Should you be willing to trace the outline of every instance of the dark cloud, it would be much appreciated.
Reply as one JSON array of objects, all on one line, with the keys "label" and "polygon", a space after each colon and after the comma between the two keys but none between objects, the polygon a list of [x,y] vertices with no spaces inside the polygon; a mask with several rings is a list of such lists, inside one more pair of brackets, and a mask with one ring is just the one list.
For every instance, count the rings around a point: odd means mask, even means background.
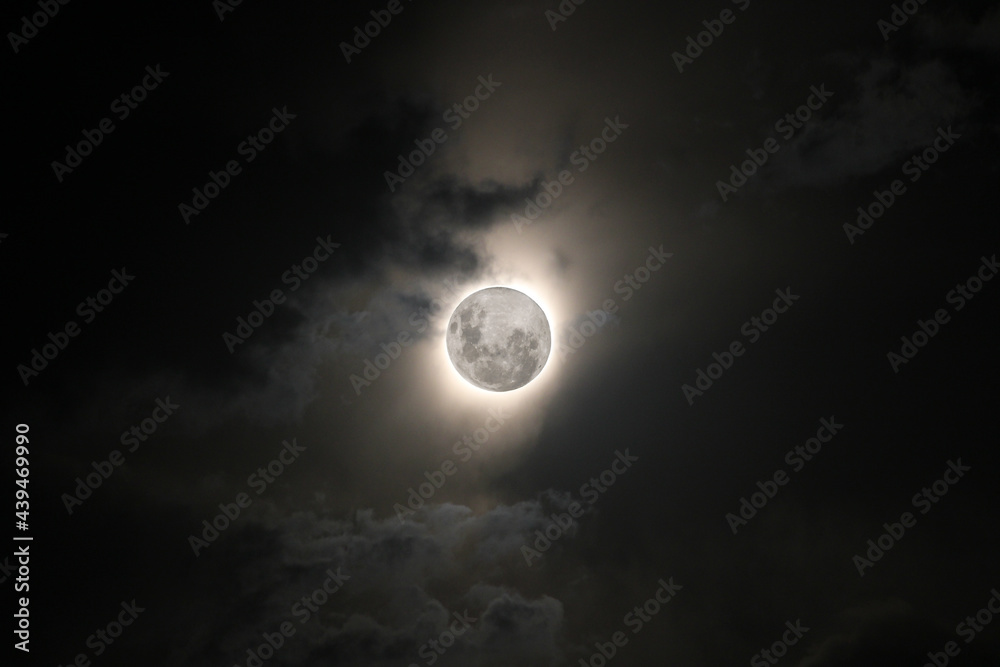
[{"label": "dark cloud", "polygon": [[956,80],[949,67],[938,59],[911,66],[885,59],[865,63],[851,90],[842,92],[827,103],[831,108],[822,110],[822,119],[805,127],[783,151],[778,179],[789,185],[809,185],[840,184],[859,177],[871,175],[902,162],[912,154],[921,152],[937,138],[939,128],[951,127],[964,136],[976,133],[967,121],[977,102]]},{"label": "dark cloud", "polygon": [[[543,506],[533,501],[512,506],[499,506],[477,517],[466,507],[445,504],[430,506],[419,513],[419,520],[375,519],[370,511],[359,512],[349,520],[326,519],[305,511],[288,516],[271,506],[257,519],[225,534],[228,553],[245,553],[238,570],[223,571],[224,561],[210,561],[202,575],[212,591],[192,620],[207,630],[178,645],[171,658],[199,666],[218,659],[236,661],[243,647],[256,648],[262,632],[270,632],[289,620],[298,631],[278,657],[281,662],[334,660],[339,664],[402,665],[423,662],[428,642],[455,628],[465,628],[442,654],[442,664],[504,665],[515,659],[535,665],[555,664],[563,652],[563,604],[550,596],[531,597],[517,591],[524,567],[519,549],[543,523]],[[232,587],[256,601],[240,610],[238,625],[212,611],[227,601],[213,598]],[[342,587],[314,612],[296,603],[322,585],[335,574]],[[467,623],[455,625],[460,617]]]}]

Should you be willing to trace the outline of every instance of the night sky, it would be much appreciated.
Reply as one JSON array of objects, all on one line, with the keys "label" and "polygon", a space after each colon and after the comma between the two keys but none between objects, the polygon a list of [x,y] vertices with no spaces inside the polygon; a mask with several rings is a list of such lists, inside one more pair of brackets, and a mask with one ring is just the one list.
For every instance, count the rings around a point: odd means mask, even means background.
[{"label": "night sky", "polygon": [[[4,414],[10,538],[0,560],[13,665],[100,665],[464,667],[780,665],[784,667],[996,666],[1000,657],[997,413],[997,347],[1000,9],[990,2],[832,2],[479,1],[96,3],[19,0],[5,8],[6,208],[0,238],[7,332]],[[540,375],[521,389],[497,393],[470,386],[451,365],[444,343],[449,316],[467,295],[486,286],[509,286],[534,298],[550,321],[553,351]]]}]

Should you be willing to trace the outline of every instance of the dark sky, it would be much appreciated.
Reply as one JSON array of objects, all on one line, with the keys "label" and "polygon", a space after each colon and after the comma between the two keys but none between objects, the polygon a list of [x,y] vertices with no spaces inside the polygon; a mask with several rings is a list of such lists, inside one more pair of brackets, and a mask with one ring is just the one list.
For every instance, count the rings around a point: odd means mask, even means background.
[{"label": "dark sky", "polygon": [[[997,508],[997,212],[1000,13],[994,3],[733,2],[559,2],[197,3],[41,3],[6,7],[7,192],[0,241],[8,341],[3,411],[14,508],[17,424],[28,425],[28,528],[0,554],[11,638],[19,597],[29,598],[30,655],[14,649],[14,664],[317,666],[785,665],[798,667],[996,665],[1000,652]],[[461,381],[445,354],[444,330],[453,308],[473,290],[496,284],[524,290],[544,307],[555,335],[553,356],[535,382],[509,393],[486,392]],[[29,543],[28,579],[18,583],[16,550]]]}]

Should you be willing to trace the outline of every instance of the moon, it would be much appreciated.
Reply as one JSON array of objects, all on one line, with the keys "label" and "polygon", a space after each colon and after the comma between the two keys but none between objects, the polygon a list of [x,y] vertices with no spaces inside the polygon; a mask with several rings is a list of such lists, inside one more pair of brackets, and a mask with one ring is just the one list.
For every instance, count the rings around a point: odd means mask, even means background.
[{"label": "moon", "polygon": [[531,382],[542,370],[550,355],[552,338],[548,319],[540,306],[523,292],[506,287],[490,287],[473,293],[464,299],[456,308],[449,321],[446,337],[446,346],[451,362],[460,375],[474,386],[491,391],[500,392],[515,390]]}]

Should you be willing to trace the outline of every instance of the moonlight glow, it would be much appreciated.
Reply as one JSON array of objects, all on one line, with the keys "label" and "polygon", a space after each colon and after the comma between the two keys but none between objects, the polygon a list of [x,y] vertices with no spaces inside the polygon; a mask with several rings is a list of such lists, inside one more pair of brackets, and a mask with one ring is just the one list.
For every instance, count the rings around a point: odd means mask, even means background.
[{"label": "moonlight glow", "polygon": [[471,294],[459,304],[449,321],[446,336],[447,350],[453,365],[462,377],[475,386],[492,391],[503,392],[520,388],[532,381],[544,367],[551,351],[551,334],[548,319],[539,305],[524,293],[505,287],[490,287]]}]

